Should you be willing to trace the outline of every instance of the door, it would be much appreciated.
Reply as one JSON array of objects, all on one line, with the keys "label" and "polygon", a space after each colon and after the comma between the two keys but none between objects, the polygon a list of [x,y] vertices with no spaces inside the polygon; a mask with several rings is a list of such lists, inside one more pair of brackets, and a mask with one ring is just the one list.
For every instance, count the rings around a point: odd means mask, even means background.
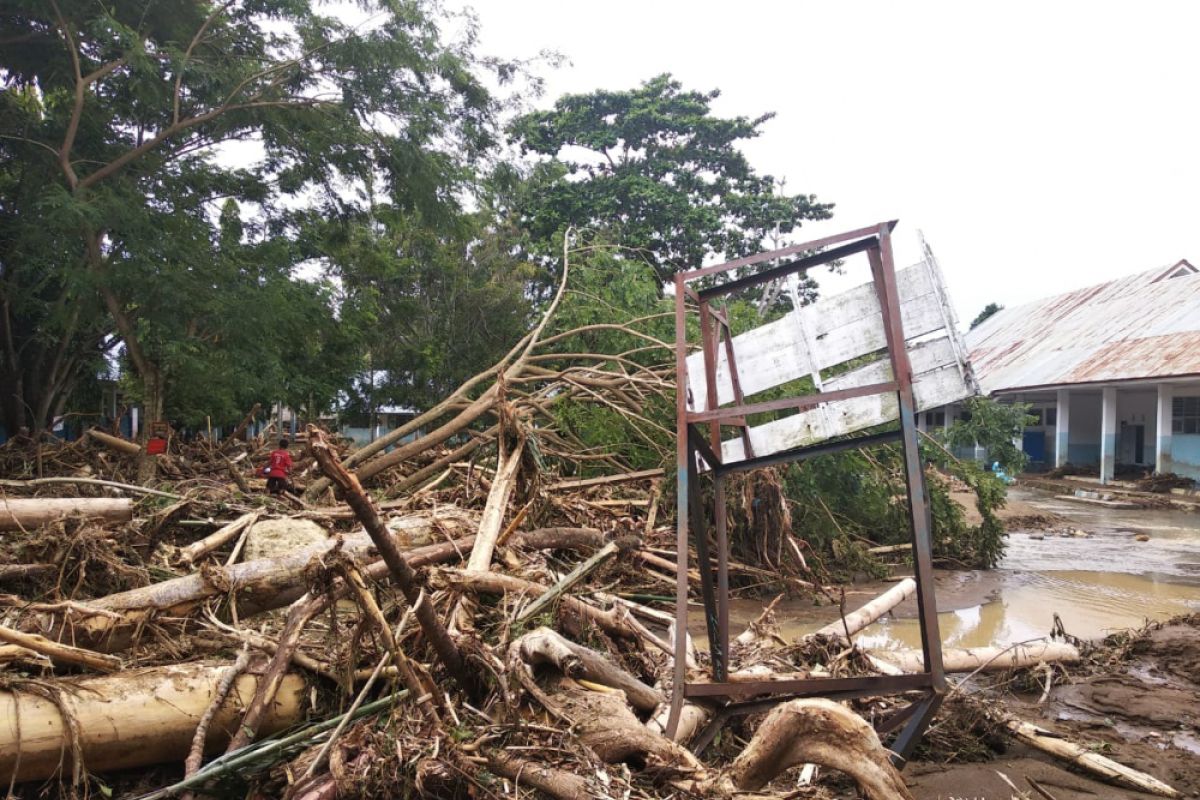
[{"label": "door", "polygon": [[1045,432],[1038,430],[1036,431],[1025,431],[1023,437],[1022,446],[1024,451],[1031,462],[1039,462],[1044,463],[1046,459],[1045,450]]}]

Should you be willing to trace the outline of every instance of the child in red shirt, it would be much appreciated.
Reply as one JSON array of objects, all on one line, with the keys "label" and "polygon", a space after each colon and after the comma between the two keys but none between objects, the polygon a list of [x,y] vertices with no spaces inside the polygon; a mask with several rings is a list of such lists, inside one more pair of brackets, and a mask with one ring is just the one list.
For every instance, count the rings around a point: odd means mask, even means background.
[{"label": "child in red shirt", "polygon": [[289,479],[290,473],[293,467],[293,461],[288,449],[289,443],[287,439],[280,439],[278,448],[270,453],[268,464],[264,468],[263,472],[267,477],[267,489],[271,494],[276,495],[292,489]]}]

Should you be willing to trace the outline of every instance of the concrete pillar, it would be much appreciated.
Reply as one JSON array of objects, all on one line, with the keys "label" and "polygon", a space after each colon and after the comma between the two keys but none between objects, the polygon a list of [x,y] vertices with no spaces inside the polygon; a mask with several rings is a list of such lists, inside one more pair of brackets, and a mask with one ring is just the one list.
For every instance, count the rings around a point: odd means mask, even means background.
[{"label": "concrete pillar", "polygon": [[1057,392],[1056,404],[1056,433],[1055,466],[1060,467],[1068,463],[1069,451],[1070,398],[1070,390],[1060,388]]},{"label": "concrete pillar", "polygon": [[1117,412],[1116,389],[1112,387],[1104,387],[1102,391],[1100,483],[1107,483],[1113,479],[1115,471],[1115,462],[1117,431]]},{"label": "concrete pillar", "polygon": [[1174,386],[1161,383],[1158,387],[1157,418],[1156,423],[1157,436],[1155,469],[1159,474],[1173,471],[1171,454],[1172,446],[1173,412]]}]

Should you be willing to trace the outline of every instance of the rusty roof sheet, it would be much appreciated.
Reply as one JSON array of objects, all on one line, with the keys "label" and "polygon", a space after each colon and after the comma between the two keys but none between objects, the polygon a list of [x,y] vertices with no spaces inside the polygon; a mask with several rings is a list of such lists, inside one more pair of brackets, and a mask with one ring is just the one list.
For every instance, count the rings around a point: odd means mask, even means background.
[{"label": "rusty roof sheet", "polygon": [[1200,273],[1184,261],[1170,267],[1155,269],[1098,285],[1002,310],[965,335],[972,365],[984,393],[1061,385],[1200,374]]}]

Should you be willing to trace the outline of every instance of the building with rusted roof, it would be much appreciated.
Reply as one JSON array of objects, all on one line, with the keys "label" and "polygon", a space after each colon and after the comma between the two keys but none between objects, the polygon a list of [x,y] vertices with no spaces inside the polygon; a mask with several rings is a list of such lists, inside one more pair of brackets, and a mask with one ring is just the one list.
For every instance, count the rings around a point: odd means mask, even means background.
[{"label": "building with rusted roof", "polygon": [[[1119,464],[1200,478],[1200,270],[1184,259],[1175,264],[999,311],[965,335],[970,360],[983,394],[1031,404],[1037,423],[1026,430],[1022,444],[1034,465],[1097,465],[1102,481],[1111,480]],[[927,427],[948,423],[957,410],[925,411],[920,422]]]}]

